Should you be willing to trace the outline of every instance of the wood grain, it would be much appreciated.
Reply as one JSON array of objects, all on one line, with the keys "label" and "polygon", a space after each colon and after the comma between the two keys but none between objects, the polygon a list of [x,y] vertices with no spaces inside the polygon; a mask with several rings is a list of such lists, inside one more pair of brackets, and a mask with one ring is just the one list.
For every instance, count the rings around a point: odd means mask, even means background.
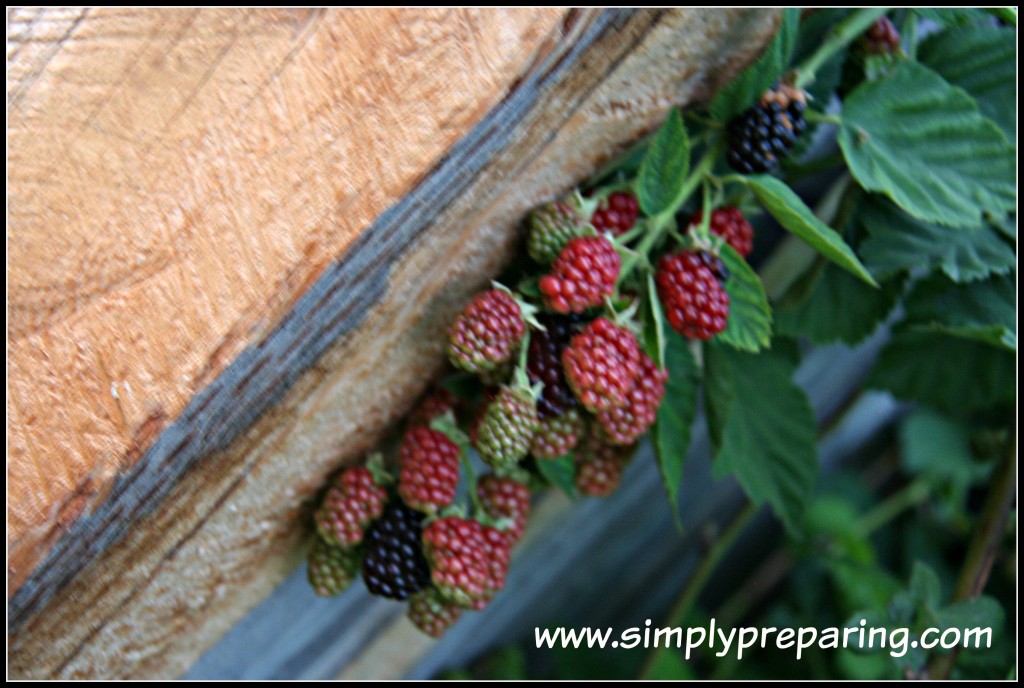
[{"label": "wood grain", "polygon": [[500,101],[561,23],[563,9],[499,11],[441,10],[13,10],[8,19],[8,595],[18,588],[55,536],[106,496],[115,478],[129,468],[186,405],[252,342],[261,340],[295,301],[378,215],[408,192],[435,160]]},{"label": "wood grain", "polygon": [[[303,509],[328,471],[359,456],[398,418],[441,365],[440,345],[445,322],[473,290],[491,276],[517,247],[516,219],[531,205],[566,189],[662,118],[669,104],[702,98],[754,56],[775,28],[775,12],[738,10],[685,10],[670,12],[603,12],[578,15],[559,42],[539,49],[533,67],[470,132],[458,140],[408,194],[377,217],[316,280],[296,281],[294,291],[247,333],[255,342],[222,358],[233,362],[192,398],[184,412],[158,436],[142,461],[116,481],[108,499],[74,523],[39,570],[9,603],[9,618],[17,627],[10,646],[11,675],[40,677],[165,676],[180,674],[195,657],[288,573],[302,532]],[[342,203],[325,222],[342,222],[355,206]]]}]

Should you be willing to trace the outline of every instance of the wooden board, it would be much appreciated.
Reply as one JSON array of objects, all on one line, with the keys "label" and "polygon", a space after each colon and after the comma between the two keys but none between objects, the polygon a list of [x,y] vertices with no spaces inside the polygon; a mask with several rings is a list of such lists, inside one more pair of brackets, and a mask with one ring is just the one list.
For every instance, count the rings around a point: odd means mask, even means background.
[{"label": "wooden board", "polygon": [[248,345],[263,338],[299,296],[385,209],[409,192],[442,154],[498,103],[560,27],[564,9],[489,11],[464,10],[153,10],[119,9],[12,10],[8,22],[8,502],[9,596],[63,528],[103,499],[115,477],[132,466],[164,428]]},{"label": "wooden board", "polygon": [[[393,133],[453,80],[416,54],[425,34],[370,35],[360,61],[345,58],[348,12],[310,14],[299,39],[240,110],[212,96],[207,111],[199,107],[221,64],[230,64],[244,87],[254,72],[246,61],[226,62],[234,47],[195,59],[208,67],[179,110],[163,120],[148,115],[109,129],[136,142],[139,127],[152,133],[146,154],[182,155],[184,171],[165,173],[126,150],[107,159],[98,143],[95,159],[131,167],[112,192],[102,166],[56,156],[58,172],[70,167],[117,211],[118,191],[151,176],[157,190],[141,190],[121,214],[55,217],[73,227],[94,227],[33,263],[43,275],[51,264],[74,264],[84,276],[88,253],[128,223],[178,221],[181,231],[147,245],[152,250],[105,257],[110,267],[139,256],[168,255],[167,264],[144,261],[104,292],[75,292],[78,281],[56,285],[75,294],[60,311],[113,348],[91,348],[69,330],[47,335],[29,306],[8,338],[41,355],[57,383],[37,397],[50,402],[45,410],[67,420],[60,382],[101,375],[75,402],[96,412],[107,393],[112,417],[125,405],[149,431],[148,437],[78,447],[88,456],[85,488],[76,483],[73,499],[47,512],[47,533],[27,527],[43,545],[63,532],[45,561],[9,601],[11,675],[64,677],[176,675],[289,572],[309,497],[331,469],[371,447],[440,366],[443,325],[470,293],[498,269],[516,247],[515,221],[530,206],[567,188],[659,120],[669,105],[703,97],[754,56],[775,28],[775,12],[741,10],[580,13],[564,26],[561,15],[520,15],[521,58],[503,73],[519,77],[499,99],[480,98],[410,131],[412,145],[436,146],[432,162],[407,165],[411,142],[397,143]],[[104,367],[154,349],[161,340],[162,362],[175,372],[162,379],[181,408],[159,403],[160,413],[141,412],[137,385],[114,385],[138,369]],[[88,16],[72,21],[53,54],[37,58],[41,71],[8,85],[9,113],[30,108],[45,71],[68,49]],[[31,378],[9,361],[8,429],[40,427],[44,416],[25,413]],[[321,98],[315,78],[290,92],[281,77],[296,65],[356,80],[332,98]],[[201,318],[229,326],[204,357],[189,344],[197,335],[179,313],[197,299]],[[175,272],[191,290],[165,289],[146,299],[144,286]],[[102,332],[93,332],[83,311],[105,302],[113,313]],[[367,95],[396,64],[414,71],[374,98]],[[97,440],[100,424],[95,418],[68,433],[69,444]],[[27,439],[9,452],[9,464],[31,464],[38,444]],[[9,217],[9,235],[34,221],[27,199]],[[237,286],[249,297],[236,311],[216,305]],[[218,138],[218,126],[241,128],[245,146]],[[239,21],[237,12],[214,13],[216,27]],[[365,137],[353,136],[364,119],[382,124]],[[202,13],[181,22],[183,36],[203,23]],[[10,281],[29,303],[32,281]],[[96,117],[61,125],[87,131]],[[252,48],[248,61],[266,59],[266,46]],[[248,159],[257,169],[249,177],[235,169]],[[260,33],[250,25],[231,46]],[[293,127],[278,125],[283,112],[296,116]],[[167,141],[174,127],[188,128],[188,135]],[[280,262],[252,263],[264,251]],[[537,26],[562,29],[555,42],[549,35]],[[330,54],[303,58],[312,45]],[[180,253],[181,240],[204,247]],[[457,12],[456,23],[479,21]],[[380,58],[393,50],[408,60]],[[207,128],[185,125],[206,118]],[[401,12],[384,23],[402,24]]]}]

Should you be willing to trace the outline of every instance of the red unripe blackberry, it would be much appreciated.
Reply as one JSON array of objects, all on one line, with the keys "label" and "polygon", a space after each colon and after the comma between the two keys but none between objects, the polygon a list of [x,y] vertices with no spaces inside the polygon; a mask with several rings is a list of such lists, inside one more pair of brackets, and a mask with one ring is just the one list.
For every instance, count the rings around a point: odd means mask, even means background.
[{"label": "red unripe blackberry", "polygon": [[889,18],[883,16],[870,27],[862,38],[861,43],[866,53],[881,55],[889,54],[899,51],[901,47],[900,34]]},{"label": "red unripe blackberry", "polygon": [[539,459],[556,459],[565,455],[575,447],[583,431],[583,420],[577,408],[571,408],[561,415],[548,418],[541,421],[531,443],[530,452],[533,456]]},{"label": "red unripe blackberry", "polygon": [[478,373],[491,370],[512,357],[526,333],[527,327],[520,307],[508,293],[497,288],[476,295],[455,320],[450,328],[447,350],[450,361],[458,368],[473,373]]},{"label": "red unripe blackberry", "polygon": [[539,278],[539,287],[546,307],[562,314],[579,313],[602,304],[605,298],[612,295],[621,269],[621,259],[613,244],[604,236],[585,236],[574,238],[567,243],[552,267],[551,272]]},{"label": "red unripe blackberry", "polygon": [[403,601],[410,595],[424,589],[430,580],[430,571],[422,549],[421,540],[423,514],[414,510],[397,501],[388,506],[383,516],[373,523],[367,533],[362,568],[362,575],[367,588],[373,594]]},{"label": "red unripe blackberry", "polygon": [[408,427],[429,426],[432,421],[450,412],[454,412],[458,404],[458,400],[453,393],[441,387],[432,387],[421,399],[408,418]]},{"label": "red unripe blackberry", "polygon": [[463,608],[445,600],[438,590],[431,587],[410,597],[407,615],[414,625],[426,634],[436,638],[442,637],[446,630],[456,622],[462,614]]},{"label": "red unripe blackberry", "polygon": [[593,413],[623,405],[639,371],[639,349],[635,334],[603,317],[593,321],[581,332],[573,337],[563,353],[563,363],[567,379],[580,403]]},{"label": "red unripe blackberry", "polygon": [[605,436],[612,445],[630,445],[636,442],[654,422],[665,391],[665,384],[668,376],[666,371],[658,368],[655,362],[641,351],[640,360],[640,370],[634,386],[627,395],[627,401],[625,405],[607,410],[598,414],[597,418]]},{"label": "red unripe blackberry", "polygon": [[308,555],[307,563],[308,567],[307,574],[309,582],[317,595],[326,597],[338,595],[352,583],[358,575],[360,564],[360,558],[357,550],[339,548],[317,537]]},{"label": "red unripe blackberry", "polygon": [[565,377],[562,362],[562,352],[576,330],[578,316],[566,316],[542,312],[537,319],[546,329],[532,331],[528,353],[527,370],[531,383],[542,382],[543,386],[537,405],[538,416],[541,420],[561,414],[577,403]]},{"label": "red unripe blackberry", "polygon": [[732,168],[744,174],[766,172],[774,169],[787,154],[806,127],[804,116],[806,108],[806,96],[804,92],[786,85],[765,93],[759,102],[729,122],[727,128],[729,148],[727,154],[727,161]]},{"label": "red unripe blackberry", "polygon": [[594,212],[590,220],[591,225],[601,234],[609,232],[616,236],[623,234],[632,228],[639,216],[640,210],[638,199],[632,193],[619,191],[611,193],[598,207]]},{"label": "red unripe blackberry", "polygon": [[604,497],[613,493],[620,485],[622,475],[635,450],[635,445],[627,447],[613,446],[603,442],[596,432],[585,437],[576,455],[577,470],[575,480],[577,490],[583,495]]},{"label": "red unripe blackberry", "polygon": [[[745,259],[751,253],[753,246],[753,228],[739,209],[734,207],[713,209],[709,223],[709,228],[711,233],[722,238]],[[702,220],[703,212],[699,211],[690,216],[690,225],[698,225]]]},{"label": "red unripe blackberry", "polygon": [[580,234],[584,221],[570,203],[560,200],[545,204],[531,211],[527,219],[529,230],[527,245],[528,252],[532,259],[544,265],[548,265],[555,261],[568,242]]},{"label": "red unripe blackberry", "polygon": [[496,521],[507,518],[513,521],[505,531],[512,543],[516,542],[522,537],[531,507],[531,493],[526,485],[514,479],[493,474],[487,474],[477,484],[477,495],[487,516]]},{"label": "red unripe blackberry", "polygon": [[665,256],[659,261],[656,279],[659,294],[666,316],[674,330],[688,338],[706,340],[726,328],[729,311],[729,297],[711,269],[707,266],[699,253],[690,251],[683,251]]},{"label": "red unripe blackberry", "polygon": [[443,433],[420,425],[406,432],[400,451],[400,472],[398,492],[408,506],[428,514],[432,514],[453,502],[459,482],[460,448]]},{"label": "red unripe blackberry", "polygon": [[368,525],[382,513],[388,495],[384,488],[376,484],[369,469],[360,466],[347,468],[337,477],[314,515],[317,532],[327,542],[342,548],[354,547],[363,540],[364,532]]},{"label": "red unripe blackberry", "polygon": [[535,400],[528,390],[511,387],[503,387],[489,404],[480,423],[476,427],[474,445],[484,462],[495,468],[505,468],[513,466],[529,452],[530,444],[538,424],[538,420]]},{"label": "red unripe blackberry", "polygon": [[482,524],[475,520],[452,516],[431,521],[423,531],[422,538],[424,552],[429,562],[431,579],[446,600],[463,607],[472,607],[475,601],[486,599],[489,592],[489,586],[492,576],[489,552],[491,546]]},{"label": "red unripe blackberry", "polygon": [[483,526],[483,533],[487,546],[485,552],[485,558],[487,573],[482,597],[473,600],[472,607],[478,611],[484,609],[487,605],[500,590],[504,589],[511,556],[511,539],[507,533],[491,526]]}]

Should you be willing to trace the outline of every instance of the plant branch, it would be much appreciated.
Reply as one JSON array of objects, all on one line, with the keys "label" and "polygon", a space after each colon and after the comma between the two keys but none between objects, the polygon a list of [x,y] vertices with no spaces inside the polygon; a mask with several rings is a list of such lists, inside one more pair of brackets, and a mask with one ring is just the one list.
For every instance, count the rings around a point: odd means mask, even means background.
[{"label": "plant branch", "polygon": [[870,8],[857,10],[842,22],[836,25],[815,53],[796,68],[793,83],[795,87],[803,89],[814,82],[817,70],[837,52],[843,49],[851,42],[860,36],[877,20],[886,14],[889,8]]},{"label": "plant branch", "polygon": [[710,173],[720,152],[721,144],[720,140],[710,144],[697,165],[692,168],[671,206],[654,217],[650,218],[647,232],[636,249],[636,255],[628,257],[624,260],[619,278],[619,285],[634,270],[641,256],[648,257],[651,251],[658,241],[671,227],[674,216],[698,187],[706,175]]},{"label": "plant branch", "polygon": [[[735,515],[726,528],[716,540],[687,583],[681,594],[672,607],[663,626],[681,626],[688,617],[698,597],[707,581],[717,568],[721,561],[758,511],[757,505],[752,502],[748,503]],[[663,647],[654,649],[645,660],[639,674],[639,679],[648,679],[659,654],[665,651]]]},{"label": "plant branch", "polygon": [[[1016,467],[1017,451],[1016,432],[1015,427],[1009,435],[1004,453],[995,475],[966,556],[951,602],[956,602],[976,598],[984,590],[1006,529],[1007,520],[1016,498]],[[960,652],[959,646],[949,653],[935,656],[929,661],[927,676],[936,679],[948,679]]]}]

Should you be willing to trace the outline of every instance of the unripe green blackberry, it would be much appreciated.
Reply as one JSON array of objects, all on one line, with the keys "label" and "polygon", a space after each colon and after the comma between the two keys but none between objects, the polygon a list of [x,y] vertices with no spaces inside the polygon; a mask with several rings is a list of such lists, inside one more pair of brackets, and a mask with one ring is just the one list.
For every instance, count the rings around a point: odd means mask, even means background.
[{"label": "unripe green blackberry", "polygon": [[503,387],[488,406],[483,418],[477,427],[474,445],[484,462],[495,468],[505,468],[513,466],[529,452],[531,442],[538,425],[536,403],[530,391],[525,389],[514,387]]},{"label": "unripe green blackberry", "polygon": [[565,455],[575,447],[583,431],[583,420],[577,408],[571,408],[561,415],[547,418],[541,421],[531,443],[530,452],[533,456],[539,459],[556,459]]},{"label": "unripe green blackberry", "polygon": [[443,636],[446,630],[453,625],[461,616],[463,608],[446,600],[436,588],[430,587],[410,597],[407,615],[414,625],[426,634],[436,638]]},{"label": "unripe green blackberry", "polygon": [[308,569],[307,574],[309,582],[317,595],[326,597],[338,595],[352,583],[358,575],[360,564],[360,557],[357,550],[339,548],[317,537],[309,552],[307,560]]},{"label": "unripe green blackberry", "polygon": [[548,265],[555,261],[569,240],[579,235],[585,223],[572,205],[562,200],[556,200],[538,207],[529,214],[527,221],[529,228],[527,243],[528,252],[532,259],[543,265]]}]

